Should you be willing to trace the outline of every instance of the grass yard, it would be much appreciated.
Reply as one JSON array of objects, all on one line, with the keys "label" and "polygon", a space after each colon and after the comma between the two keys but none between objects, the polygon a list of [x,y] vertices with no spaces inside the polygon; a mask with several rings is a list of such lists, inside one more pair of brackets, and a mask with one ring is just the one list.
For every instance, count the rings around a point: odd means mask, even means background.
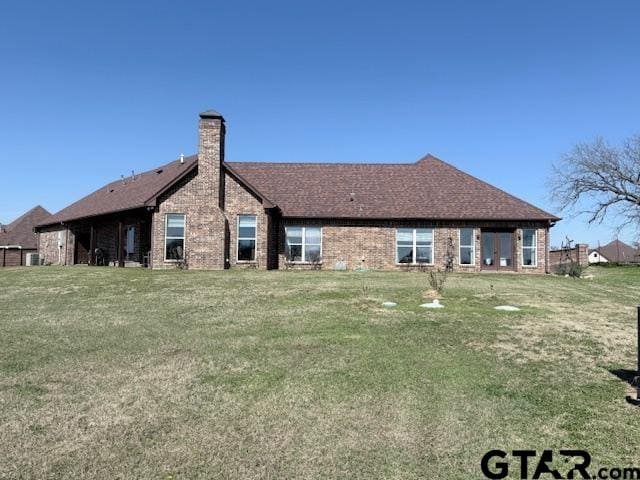
[{"label": "grass yard", "polygon": [[[588,450],[597,466],[640,466],[640,410],[624,400],[634,390],[611,371],[635,368],[635,305],[640,302],[640,268],[592,268],[593,280],[521,275],[454,275],[449,278],[440,311],[425,311],[418,306],[428,285],[425,273],[269,272],[245,271],[207,272],[130,269],[45,267],[0,270],[0,478],[400,478],[461,479],[480,478],[479,461],[487,450],[582,448]],[[492,306],[507,303],[523,307],[521,312],[497,312]],[[383,309],[380,304],[387,299],[398,302],[397,309]]]}]

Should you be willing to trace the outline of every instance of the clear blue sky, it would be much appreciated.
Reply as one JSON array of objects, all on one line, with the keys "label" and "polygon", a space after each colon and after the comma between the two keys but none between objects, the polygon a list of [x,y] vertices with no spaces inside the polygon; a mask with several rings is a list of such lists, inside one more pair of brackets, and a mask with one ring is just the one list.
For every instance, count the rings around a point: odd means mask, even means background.
[{"label": "clear blue sky", "polygon": [[[210,107],[221,111],[227,120],[227,158],[233,160],[363,162],[411,162],[430,152],[460,168],[554,213],[544,185],[552,162],[576,143],[601,135],[615,142],[640,130],[640,4],[637,0],[603,1],[407,1],[391,2],[321,1],[222,2],[218,1],[88,2],[84,1],[1,2],[0,9],[0,162],[0,221],[8,222],[38,202],[54,212],[121,174],[144,170],[196,151],[197,113]],[[569,234],[572,239],[594,243],[611,239],[610,226],[588,227],[583,219],[561,222],[554,230],[553,244]]]}]

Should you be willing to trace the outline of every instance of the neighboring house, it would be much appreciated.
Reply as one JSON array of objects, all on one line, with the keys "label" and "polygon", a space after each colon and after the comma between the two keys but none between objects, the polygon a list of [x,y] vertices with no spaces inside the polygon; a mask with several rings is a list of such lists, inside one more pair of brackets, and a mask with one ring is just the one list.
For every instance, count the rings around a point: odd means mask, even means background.
[{"label": "neighboring house", "polygon": [[147,263],[153,268],[173,267],[184,262],[191,268],[218,269],[243,266],[262,269],[291,268],[360,268],[383,269],[444,268],[449,258],[456,271],[508,271],[542,273],[548,270],[548,231],[559,218],[467,174],[431,155],[411,164],[343,164],[226,162],[224,156],[225,121],[218,112],[208,111],[200,114],[198,155],[179,159],[147,172],[112,182],[59,212],[40,225],[40,251],[51,264],[106,263],[121,265]]},{"label": "neighboring house", "polygon": [[34,233],[34,227],[38,224],[44,222],[51,214],[39,204],[9,224],[0,227],[0,267],[26,265],[28,253],[37,253],[38,234]]},{"label": "neighboring house", "polygon": [[606,245],[590,251],[589,256],[589,263],[612,263],[631,264],[640,263],[640,251],[637,249],[628,245],[623,242],[616,239]]},{"label": "neighboring house", "polygon": [[590,264],[597,263],[607,263],[610,261],[602,255],[600,254],[598,250],[591,250],[588,257],[589,261]]}]

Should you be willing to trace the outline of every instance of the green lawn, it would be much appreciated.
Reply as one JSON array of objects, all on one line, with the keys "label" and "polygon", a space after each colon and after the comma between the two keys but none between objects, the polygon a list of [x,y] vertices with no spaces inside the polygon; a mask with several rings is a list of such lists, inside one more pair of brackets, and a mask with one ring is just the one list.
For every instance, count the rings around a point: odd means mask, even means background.
[{"label": "green lawn", "polygon": [[[459,479],[481,478],[479,460],[487,450],[583,448],[589,450],[597,466],[640,466],[640,409],[624,401],[634,390],[610,371],[635,368],[635,306],[640,300],[640,268],[592,268],[593,279],[514,275],[450,275],[440,311],[427,311],[418,307],[428,286],[425,273],[269,272],[245,271],[208,272],[129,269],[44,267],[0,270],[0,478],[402,478]],[[508,303],[523,307],[521,313],[496,312],[492,306]],[[384,300],[398,301],[397,309],[381,308]]]}]

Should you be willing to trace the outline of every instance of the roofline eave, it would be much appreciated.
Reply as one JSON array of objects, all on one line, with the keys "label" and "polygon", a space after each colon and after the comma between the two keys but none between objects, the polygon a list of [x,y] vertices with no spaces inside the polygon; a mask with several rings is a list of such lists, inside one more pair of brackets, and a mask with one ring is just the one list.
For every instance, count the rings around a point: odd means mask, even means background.
[{"label": "roofline eave", "polygon": [[148,208],[148,205],[141,205],[137,206],[131,207],[115,210],[112,210],[91,215],[87,215],[83,216],[70,218],[49,223],[36,225],[33,230],[37,233],[44,228],[60,225],[63,226],[72,223],[93,218],[115,214],[129,211],[133,211]]},{"label": "roofline eave", "polygon": [[379,217],[365,216],[345,216],[323,215],[288,215],[283,212],[282,219],[315,219],[319,220],[323,219],[347,220],[364,220],[383,221],[387,220],[402,221],[439,221],[478,222],[546,222],[553,226],[558,220],[551,218],[484,218],[480,217],[474,218],[470,217],[466,218],[460,217],[420,217],[398,216],[383,216]]}]

